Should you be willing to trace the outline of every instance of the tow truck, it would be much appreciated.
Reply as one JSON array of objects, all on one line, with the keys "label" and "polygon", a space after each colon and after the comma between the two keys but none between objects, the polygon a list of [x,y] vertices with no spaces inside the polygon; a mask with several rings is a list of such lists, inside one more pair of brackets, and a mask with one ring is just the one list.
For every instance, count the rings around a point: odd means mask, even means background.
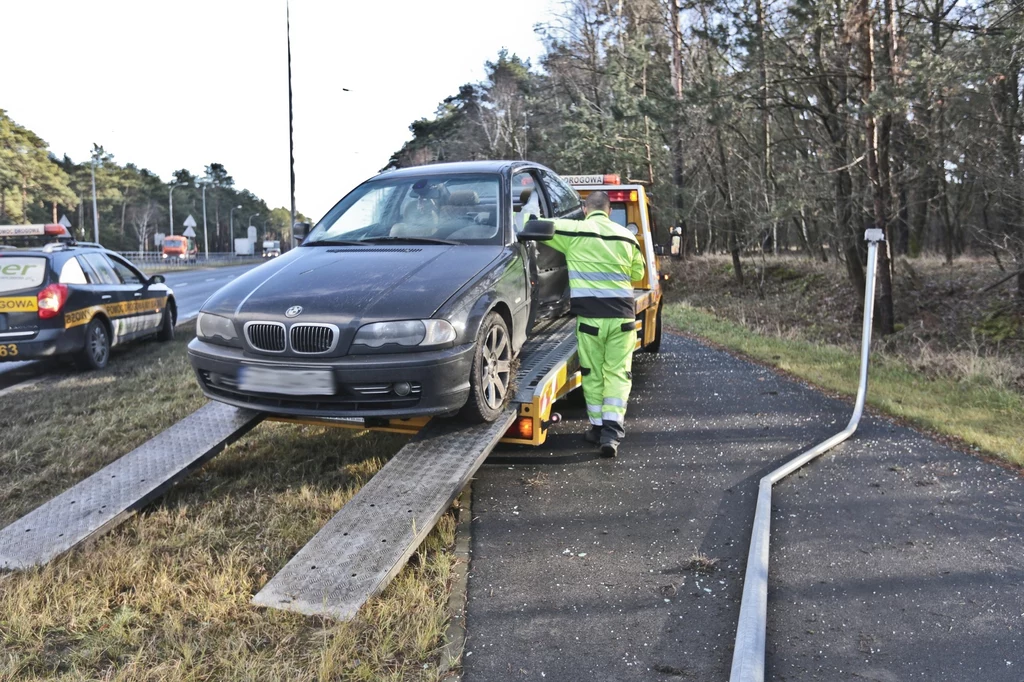
[{"label": "tow truck", "polygon": [[[521,353],[521,368],[531,366],[538,357],[542,357],[534,374],[526,376],[521,372],[517,391],[510,402],[517,410],[516,420],[500,439],[501,443],[540,446],[546,441],[548,428],[560,420],[560,415],[553,411],[553,405],[581,385],[573,318],[561,318],[541,329],[534,340]],[[611,218],[635,234],[647,261],[643,280],[633,282],[636,320],[641,324],[636,347],[638,351],[658,352],[661,340],[661,276],[659,269],[659,249],[655,242],[648,198],[644,186],[639,184],[622,184],[617,174],[560,176],[573,186],[584,200],[593,191],[606,191],[611,201]],[[269,420],[311,425],[324,425],[416,435],[430,421],[430,417],[399,419],[331,418],[296,418],[272,415]]]},{"label": "tow truck", "polygon": [[[0,570],[37,566],[113,527],[264,420],[402,433],[412,438],[252,599],[256,605],[349,620],[369,598],[379,593],[403,566],[499,442],[538,446],[546,441],[549,427],[561,419],[552,406],[581,385],[574,320],[565,316],[548,323],[526,342],[519,356],[514,395],[495,421],[470,426],[457,419],[429,418],[394,419],[292,418],[211,402],[157,436],[0,531]],[[621,184],[615,175],[586,175],[567,178],[583,197],[597,190],[608,192],[612,205],[612,219],[635,231],[648,265],[643,279],[633,283],[636,317],[641,325],[636,351],[657,352],[660,344],[662,294],[656,249],[645,188],[638,184]]]}]

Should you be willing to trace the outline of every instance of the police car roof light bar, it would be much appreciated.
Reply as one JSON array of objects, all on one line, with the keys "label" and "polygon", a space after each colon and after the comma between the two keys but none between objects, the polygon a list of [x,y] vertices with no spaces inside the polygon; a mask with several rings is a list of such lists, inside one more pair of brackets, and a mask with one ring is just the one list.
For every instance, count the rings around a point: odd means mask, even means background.
[{"label": "police car roof light bar", "polygon": [[878,243],[884,240],[884,230],[873,228],[865,231],[865,238],[868,242],[868,252],[859,385],[853,414],[846,428],[763,477],[760,481],[746,569],[730,677],[728,682],[763,682],[764,676],[771,505],[771,495],[773,485],[817,457],[846,440],[856,431],[863,412],[868,382],[868,371],[875,291],[875,279]]}]

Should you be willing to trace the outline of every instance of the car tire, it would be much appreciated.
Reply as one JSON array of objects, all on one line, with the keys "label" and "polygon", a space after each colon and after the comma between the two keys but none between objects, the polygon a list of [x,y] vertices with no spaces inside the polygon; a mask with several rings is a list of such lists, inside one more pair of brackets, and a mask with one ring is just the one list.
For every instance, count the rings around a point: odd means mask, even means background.
[{"label": "car tire", "polygon": [[166,306],[163,314],[160,328],[157,334],[157,340],[161,342],[166,342],[173,341],[175,337],[175,328],[176,316],[171,305]]},{"label": "car tire", "polygon": [[84,348],[75,355],[75,363],[81,370],[100,370],[105,368],[109,362],[111,344],[109,331],[101,318],[93,318],[86,327]]},{"label": "car tire", "polygon": [[461,411],[461,415],[464,420],[471,423],[481,423],[494,421],[507,404],[511,390],[513,362],[511,336],[505,320],[497,313],[491,312],[484,319],[476,340],[470,374],[470,394],[466,404]]},{"label": "car tire", "polygon": [[662,313],[663,303],[659,303],[658,312],[657,310],[655,325],[656,326],[654,339],[651,344],[643,348],[643,351],[647,353],[655,354],[659,352],[662,338]]}]

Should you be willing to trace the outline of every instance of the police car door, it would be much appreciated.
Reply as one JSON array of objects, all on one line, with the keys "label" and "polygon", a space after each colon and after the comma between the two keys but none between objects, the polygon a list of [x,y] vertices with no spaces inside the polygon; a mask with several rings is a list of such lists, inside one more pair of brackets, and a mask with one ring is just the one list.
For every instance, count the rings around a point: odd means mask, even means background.
[{"label": "police car door", "polygon": [[134,336],[149,334],[158,330],[162,321],[162,312],[166,299],[163,290],[153,290],[149,287],[147,278],[124,259],[109,253],[104,255],[112,265],[125,287],[127,306],[127,311]]},{"label": "police car door", "polygon": [[100,251],[80,254],[79,259],[87,268],[87,272],[94,294],[110,321],[113,331],[112,346],[134,337],[135,331],[133,325],[128,316],[127,311],[133,291],[123,283],[111,264]]}]

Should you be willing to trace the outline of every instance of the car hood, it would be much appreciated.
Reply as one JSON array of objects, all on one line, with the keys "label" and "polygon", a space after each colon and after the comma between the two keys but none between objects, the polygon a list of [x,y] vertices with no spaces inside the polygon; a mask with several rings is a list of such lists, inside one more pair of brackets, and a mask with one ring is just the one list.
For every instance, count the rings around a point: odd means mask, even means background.
[{"label": "car hood", "polygon": [[331,322],[340,326],[365,324],[377,321],[428,318],[469,280],[495,260],[501,252],[501,246],[392,245],[368,246],[310,247],[298,248],[248,272],[214,294],[203,306],[203,311],[230,316],[241,322],[256,320],[285,320],[284,311],[294,306],[303,306],[295,322]]}]

